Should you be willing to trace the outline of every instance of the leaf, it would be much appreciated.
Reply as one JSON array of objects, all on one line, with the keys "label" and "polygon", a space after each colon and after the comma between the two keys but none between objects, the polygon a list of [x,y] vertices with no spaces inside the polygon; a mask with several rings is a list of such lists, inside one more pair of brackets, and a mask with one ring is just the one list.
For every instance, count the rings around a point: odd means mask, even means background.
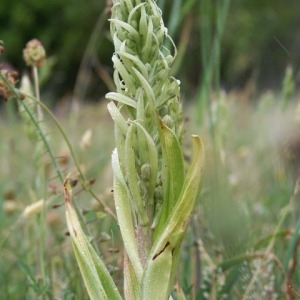
[{"label": "leaf", "polygon": [[66,218],[68,227],[72,241],[72,243],[76,258],[79,267],[89,296],[91,300],[106,299],[121,299],[121,297],[114,282],[102,260],[99,257],[84,233],[72,204],[71,194],[72,192],[67,177],[64,183],[66,214]]},{"label": "leaf", "polygon": [[[160,290],[165,291],[166,287],[168,291],[172,283],[164,280],[168,274],[169,277],[172,281],[175,268],[177,267],[174,263],[178,259],[173,255],[179,255],[178,247],[180,247],[183,235],[187,227],[188,221],[194,207],[197,194],[199,189],[202,176],[202,172],[204,165],[204,149],[201,139],[197,136],[193,136],[193,159],[191,165],[184,181],[181,193],[177,201],[175,206],[170,213],[168,218],[161,232],[158,236],[151,249],[146,264],[144,273],[146,274],[143,279],[143,295],[149,296],[148,291],[151,288],[155,294]],[[161,279],[162,280],[157,280],[158,273]],[[143,298],[143,300],[150,299],[155,299],[153,298]],[[152,283],[158,282],[156,286]],[[173,263],[170,263],[170,256]]]},{"label": "leaf", "polygon": [[166,221],[171,211],[176,204],[176,202],[179,198],[182,188],[184,180],[184,168],[183,157],[181,147],[179,142],[176,136],[173,131],[169,128],[159,119],[160,127],[159,132],[160,140],[162,148],[163,166],[163,171],[162,176],[164,195],[163,205],[161,209],[162,210],[159,221],[154,233],[154,239],[158,236],[163,229]]},{"label": "leaf", "polygon": [[132,300],[140,300],[141,298],[141,292],[140,285],[136,277],[136,275],[132,265],[126,253],[124,255],[124,291],[125,299]]},{"label": "leaf", "polygon": [[140,282],[142,277],[143,269],[141,263],[139,259],[137,242],[135,238],[134,228],[132,220],[131,211],[125,180],[122,174],[121,169],[119,162],[117,149],[114,149],[112,156],[112,165],[114,173],[114,197],[116,210],[118,221],[126,252],[132,264],[138,280]]},{"label": "leaf", "polygon": [[297,249],[298,242],[299,240],[300,222],[300,218],[298,218],[293,234],[288,244],[288,246],[286,249],[284,260],[284,268],[286,272],[288,271],[290,267],[290,263],[293,258],[294,252],[295,254],[295,249]]},{"label": "leaf", "polygon": [[164,299],[168,299],[169,293],[169,284],[173,259],[172,254],[172,250],[171,245],[167,242],[161,250],[154,257],[150,257],[148,262],[147,267],[144,273],[142,289],[142,300]]}]

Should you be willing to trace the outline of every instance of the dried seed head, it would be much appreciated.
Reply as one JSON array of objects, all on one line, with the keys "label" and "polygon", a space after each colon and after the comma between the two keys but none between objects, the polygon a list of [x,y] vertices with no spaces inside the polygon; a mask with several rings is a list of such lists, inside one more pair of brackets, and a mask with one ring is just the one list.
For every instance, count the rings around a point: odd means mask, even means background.
[{"label": "dried seed head", "polygon": [[15,86],[18,73],[15,71],[4,70],[0,70],[2,76],[5,77],[6,80],[5,80],[0,77],[0,96],[2,96],[5,102],[6,101],[10,98],[10,97],[14,95],[14,92],[11,86]]},{"label": "dried seed head", "polygon": [[27,43],[25,48],[23,50],[23,57],[26,64],[27,65],[33,67],[41,67],[45,61],[46,53],[44,48],[40,41],[36,39],[32,39]]}]

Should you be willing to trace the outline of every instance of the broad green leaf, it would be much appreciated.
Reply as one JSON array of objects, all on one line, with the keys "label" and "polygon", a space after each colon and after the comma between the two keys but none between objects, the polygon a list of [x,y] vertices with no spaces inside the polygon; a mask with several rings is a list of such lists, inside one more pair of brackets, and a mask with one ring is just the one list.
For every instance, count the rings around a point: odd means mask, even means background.
[{"label": "broad green leaf", "polygon": [[160,250],[156,255],[150,258],[147,264],[147,267],[144,273],[143,279],[142,292],[142,300],[150,300],[157,299],[161,300],[168,299],[169,295],[169,285],[172,265],[173,257],[173,249],[170,243],[167,242]]},{"label": "broad green leaf", "polygon": [[182,188],[184,180],[184,165],[182,152],[180,144],[176,136],[173,131],[169,128],[159,119],[160,127],[159,132],[160,140],[162,148],[163,166],[162,180],[163,184],[164,196],[162,210],[157,228],[155,228],[154,237],[155,239],[163,229],[166,221],[171,211],[174,207],[179,198]]},{"label": "broad green leaf", "polygon": [[89,296],[91,300],[106,299],[121,299],[121,297],[114,282],[102,260],[99,257],[94,249],[91,245],[82,229],[74,208],[72,204],[71,189],[67,178],[64,183],[66,214],[67,223],[71,238],[76,258],[78,264]]},{"label": "broad green leaf", "polygon": [[[147,294],[147,291],[155,280],[158,272],[157,267],[160,269],[160,275],[163,279],[166,276],[165,273],[171,274],[171,280],[173,277],[172,275],[176,266],[168,263],[168,259],[162,256],[169,256],[169,251],[171,251],[173,262],[175,261],[173,255],[179,252],[177,248],[179,248],[191,214],[194,207],[196,198],[200,185],[204,163],[204,149],[201,139],[197,136],[193,136],[193,159],[190,167],[185,179],[180,196],[169,216],[164,227],[154,243],[149,255],[145,268],[145,276],[143,279],[143,293]],[[165,282],[161,281],[161,290],[169,289],[172,283],[170,282]],[[164,261],[165,265],[159,263],[158,257]]]}]

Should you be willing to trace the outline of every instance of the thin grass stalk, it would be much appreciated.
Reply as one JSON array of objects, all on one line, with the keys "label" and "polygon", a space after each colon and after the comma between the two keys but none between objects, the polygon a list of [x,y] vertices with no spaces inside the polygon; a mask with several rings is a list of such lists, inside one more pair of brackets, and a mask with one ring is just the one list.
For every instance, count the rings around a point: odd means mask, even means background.
[{"label": "thin grass stalk", "polygon": [[[39,79],[38,72],[38,68],[35,66],[32,67],[32,68],[34,83],[35,96],[38,101],[41,101],[40,94]],[[42,110],[40,106],[38,104],[37,106],[37,118],[39,122],[43,122],[44,119]]]},{"label": "thin grass stalk", "polygon": [[[214,89],[218,94],[220,89],[220,76],[218,75],[220,71],[220,64],[221,42],[222,37],[225,27],[231,0],[219,1],[217,2],[216,13],[215,11],[216,16],[214,22],[211,20],[212,16],[212,7],[209,0],[202,0],[199,7],[200,13],[204,18],[203,22],[200,22],[200,27],[201,54],[203,69],[203,77],[199,85],[198,95],[197,99],[198,104],[197,115],[197,120],[202,121],[204,111],[209,103],[211,89]],[[213,28],[215,29],[213,34]]]}]

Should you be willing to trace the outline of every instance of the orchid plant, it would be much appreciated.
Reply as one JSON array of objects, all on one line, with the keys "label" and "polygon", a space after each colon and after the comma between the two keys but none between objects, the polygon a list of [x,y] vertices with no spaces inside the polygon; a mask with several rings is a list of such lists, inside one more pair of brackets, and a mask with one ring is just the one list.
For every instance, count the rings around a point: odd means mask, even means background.
[{"label": "orchid plant", "polygon": [[[115,124],[115,135],[116,147],[112,154],[112,164],[114,175],[114,198],[117,219],[124,245],[124,299],[168,299],[171,294],[180,255],[180,247],[199,191],[204,161],[204,149],[200,138],[193,134],[193,157],[187,172],[184,164],[182,145],[182,107],[180,101],[180,82],[170,75],[170,70],[176,55],[176,48],[163,23],[161,11],[154,0],[114,0],[110,22],[111,26],[111,33],[115,49],[112,60],[114,64],[114,79],[116,86],[116,92],[107,93],[106,97],[109,101],[108,110]],[[91,299],[120,299],[121,295],[102,261],[98,256],[82,230],[72,203],[70,187],[66,179],[65,184],[66,212],[68,224],[77,260],[85,282],[86,287]],[[173,47],[173,51],[165,47],[167,39]]]},{"label": "orchid plant", "polygon": [[[115,124],[115,133],[116,147],[112,154],[112,166],[114,174],[114,196],[116,215],[124,245],[124,298],[132,300],[168,299],[171,295],[180,256],[180,247],[199,191],[204,161],[204,149],[199,136],[193,135],[193,158],[187,171],[183,160],[182,133],[182,107],[180,101],[180,82],[169,74],[176,55],[176,48],[164,25],[161,12],[154,0],[113,0],[111,27],[111,34],[115,48],[115,52],[112,59],[115,67],[114,76],[116,91],[107,94],[109,112]],[[66,217],[75,255],[88,293],[91,299],[123,299],[105,264],[94,249],[82,227],[72,200],[72,189],[67,176],[64,182]],[[48,150],[57,171],[59,178],[63,180],[63,175],[56,161],[42,128],[39,123],[43,115],[39,109],[37,119],[23,100],[31,96],[18,91],[14,86],[16,74],[0,72],[0,94],[6,99],[16,97],[25,110]],[[25,60],[37,67],[42,63],[45,54],[38,41],[33,40],[24,53]],[[57,125],[69,146],[68,139],[52,114],[39,99],[39,93],[36,85],[37,98],[30,98],[47,112]],[[0,42],[0,54],[4,51],[4,44]],[[172,51],[166,45],[173,45]],[[75,165],[80,169],[74,156]],[[89,186],[83,185],[90,191]]]}]

